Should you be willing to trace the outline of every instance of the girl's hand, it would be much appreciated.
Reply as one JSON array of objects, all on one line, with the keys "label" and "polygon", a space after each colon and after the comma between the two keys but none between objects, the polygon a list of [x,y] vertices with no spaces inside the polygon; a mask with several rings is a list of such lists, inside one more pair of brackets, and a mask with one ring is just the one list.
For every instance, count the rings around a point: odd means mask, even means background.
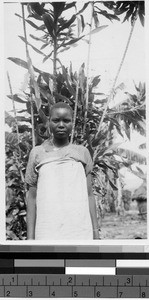
[{"label": "girl's hand", "polygon": [[93,230],[93,239],[100,239],[99,234],[99,230],[97,229],[95,230]]}]

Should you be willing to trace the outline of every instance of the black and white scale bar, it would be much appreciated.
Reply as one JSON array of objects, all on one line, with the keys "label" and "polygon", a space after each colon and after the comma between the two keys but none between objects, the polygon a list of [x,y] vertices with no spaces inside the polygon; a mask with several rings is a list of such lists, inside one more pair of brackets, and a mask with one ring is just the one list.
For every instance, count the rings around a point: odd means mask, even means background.
[{"label": "black and white scale bar", "polygon": [[65,268],[63,267],[15,267],[17,268],[13,267],[15,268],[0,268],[0,274],[65,274]]},{"label": "black and white scale bar", "polygon": [[128,259],[121,260],[117,259],[116,262],[116,267],[119,268],[130,268],[128,267],[135,268],[149,268],[149,259],[141,260],[142,259],[138,260],[140,259],[136,260],[137,259],[132,260]]},{"label": "black and white scale bar", "polygon": [[144,275],[149,275],[149,260],[116,260],[116,275],[133,275],[137,274]]},{"label": "black and white scale bar", "polygon": [[120,260],[88,259],[69,259],[30,259],[0,259],[0,274],[67,274],[71,274],[78,275],[76,274],[101,275],[133,275],[137,274],[144,275],[149,275],[149,260]]},{"label": "black and white scale bar", "polygon": [[149,268],[116,268],[116,275],[149,275]]}]

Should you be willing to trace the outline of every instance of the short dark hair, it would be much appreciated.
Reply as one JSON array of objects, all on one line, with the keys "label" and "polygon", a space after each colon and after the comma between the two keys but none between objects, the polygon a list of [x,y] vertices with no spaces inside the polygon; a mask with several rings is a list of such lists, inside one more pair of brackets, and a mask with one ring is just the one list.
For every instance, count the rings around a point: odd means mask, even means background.
[{"label": "short dark hair", "polygon": [[53,110],[57,109],[58,108],[64,108],[69,110],[73,118],[73,111],[71,107],[71,106],[64,102],[61,101],[56,103],[51,107],[50,112],[50,117],[51,117]]}]

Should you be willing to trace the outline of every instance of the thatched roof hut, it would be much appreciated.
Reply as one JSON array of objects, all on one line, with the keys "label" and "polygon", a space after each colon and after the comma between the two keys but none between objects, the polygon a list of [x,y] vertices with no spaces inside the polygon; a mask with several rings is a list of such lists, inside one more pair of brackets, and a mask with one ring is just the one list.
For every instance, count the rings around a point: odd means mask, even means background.
[{"label": "thatched roof hut", "polygon": [[147,189],[146,180],[143,180],[143,182],[139,188],[135,190],[132,196],[132,200],[142,201],[147,200]]}]

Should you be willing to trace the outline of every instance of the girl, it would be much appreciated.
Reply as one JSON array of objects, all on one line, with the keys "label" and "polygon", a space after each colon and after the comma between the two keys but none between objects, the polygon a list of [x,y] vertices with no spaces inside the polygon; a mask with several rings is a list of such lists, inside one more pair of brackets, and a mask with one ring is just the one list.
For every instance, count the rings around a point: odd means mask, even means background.
[{"label": "girl", "polygon": [[27,239],[46,240],[65,240],[69,239],[73,240],[98,239],[99,237],[95,200],[92,192],[91,179],[92,161],[88,150],[84,146],[71,144],[69,142],[69,138],[72,128],[72,119],[73,113],[70,106],[62,102],[58,102],[51,108],[50,125],[50,130],[53,136],[53,140],[47,140],[39,146],[34,147],[31,151],[26,172],[26,182],[29,186],[29,189],[27,203]]}]

